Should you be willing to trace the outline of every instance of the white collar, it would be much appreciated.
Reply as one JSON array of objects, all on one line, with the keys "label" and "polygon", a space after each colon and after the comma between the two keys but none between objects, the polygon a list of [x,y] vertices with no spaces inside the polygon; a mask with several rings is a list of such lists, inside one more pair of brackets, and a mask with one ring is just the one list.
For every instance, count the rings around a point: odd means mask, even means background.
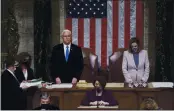
[{"label": "white collar", "polygon": [[13,72],[11,70],[7,69],[13,76],[15,76]]},{"label": "white collar", "polygon": [[68,45],[64,44],[63,42],[64,48],[66,48],[68,46],[70,50],[71,44],[71,43]]}]

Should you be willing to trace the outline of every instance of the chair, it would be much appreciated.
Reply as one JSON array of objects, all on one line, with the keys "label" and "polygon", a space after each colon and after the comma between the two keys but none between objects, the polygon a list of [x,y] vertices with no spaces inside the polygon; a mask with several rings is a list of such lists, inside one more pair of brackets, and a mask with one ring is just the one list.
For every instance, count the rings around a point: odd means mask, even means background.
[{"label": "chair", "polygon": [[110,56],[109,57],[109,82],[124,82],[125,81],[122,71],[122,67],[123,53],[126,49],[127,50],[128,49],[121,48],[119,49]]},{"label": "chair", "polygon": [[82,72],[81,78],[80,79],[82,80],[86,80],[88,82],[92,82],[94,77],[97,75],[98,67],[97,60],[97,56],[96,55],[92,53],[90,48],[82,48],[82,50],[84,61],[84,68]]}]

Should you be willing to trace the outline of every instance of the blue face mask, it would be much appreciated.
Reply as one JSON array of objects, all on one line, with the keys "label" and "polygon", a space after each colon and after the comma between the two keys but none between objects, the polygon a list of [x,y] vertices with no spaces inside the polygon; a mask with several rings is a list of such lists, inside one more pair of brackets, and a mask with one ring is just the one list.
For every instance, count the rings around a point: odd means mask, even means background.
[{"label": "blue face mask", "polygon": [[138,48],[137,47],[133,48],[132,49],[132,50],[135,54],[138,50]]}]

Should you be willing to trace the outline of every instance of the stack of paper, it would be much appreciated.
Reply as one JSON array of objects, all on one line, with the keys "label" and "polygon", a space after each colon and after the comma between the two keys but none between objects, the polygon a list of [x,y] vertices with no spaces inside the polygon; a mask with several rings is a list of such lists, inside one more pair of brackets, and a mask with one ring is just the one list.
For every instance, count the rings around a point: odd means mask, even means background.
[{"label": "stack of paper", "polygon": [[152,83],[148,83],[148,87],[151,88],[173,88],[174,84],[174,83],[170,82],[150,82]]},{"label": "stack of paper", "polygon": [[124,87],[124,83],[107,83],[106,86],[106,88],[119,88],[117,87],[121,88]]},{"label": "stack of paper", "polygon": [[27,87],[38,86],[42,83],[42,81],[38,81],[36,82],[22,82],[20,85],[20,87],[27,86]]},{"label": "stack of paper", "polygon": [[72,88],[73,85],[70,83],[60,83],[62,84],[57,84],[47,85],[46,87],[47,89],[60,88]]},{"label": "stack of paper", "polygon": [[[124,83],[107,83],[106,86],[106,88],[123,88],[124,87]],[[80,87],[90,88],[93,88],[94,87],[92,83],[86,83],[88,84]]]}]

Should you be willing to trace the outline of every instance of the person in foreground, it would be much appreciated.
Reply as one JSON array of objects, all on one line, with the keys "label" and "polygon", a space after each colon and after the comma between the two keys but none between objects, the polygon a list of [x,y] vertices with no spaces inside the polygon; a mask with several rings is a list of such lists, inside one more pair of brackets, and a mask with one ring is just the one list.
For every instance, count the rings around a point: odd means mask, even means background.
[{"label": "person in foreground", "polygon": [[15,68],[16,70],[17,63],[13,57],[8,57],[6,63],[7,69],[2,73],[1,78],[1,91],[2,91],[1,95],[2,99],[1,104],[1,109],[4,110],[25,110],[26,108],[26,94],[24,90],[24,89],[28,88],[24,86],[25,87],[20,88],[20,83],[16,77],[15,73],[14,75]]},{"label": "person in foreground", "polygon": [[114,98],[112,95],[113,94],[109,91],[105,90],[106,82],[105,78],[102,76],[98,77],[97,76],[93,83],[94,87],[94,89],[90,91],[87,92],[85,97],[84,98],[81,103],[81,106],[114,106],[118,105],[118,103]]},{"label": "person in foreground", "polygon": [[81,48],[76,45],[72,44],[71,42],[72,38],[71,31],[67,30],[64,30],[62,33],[63,44],[59,44],[53,47],[51,59],[50,64],[50,69],[52,78],[57,84],[64,83],[71,83],[76,84],[80,78],[83,68],[83,58]]},{"label": "person in foreground", "polygon": [[141,110],[161,110],[163,109],[159,107],[157,103],[156,103],[154,99],[148,98],[146,100],[145,98],[141,104],[140,109]]},{"label": "person in foreground", "polygon": [[45,92],[43,92],[41,96],[40,104],[41,105],[33,110],[59,110],[59,108],[55,106],[50,104],[50,95],[49,95]]},{"label": "person in foreground", "polygon": [[146,83],[148,81],[149,75],[149,63],[148,54],[146,50],[141,50],[140,48],[140,44],[138,39],[136,38],[131,38],[129,42],[129,48],[126,52],[125,50],[123,56],[122,69],[125,80],[126,83],[131,84],[137,85],[136,88],[140,83],[142,84]]}]

